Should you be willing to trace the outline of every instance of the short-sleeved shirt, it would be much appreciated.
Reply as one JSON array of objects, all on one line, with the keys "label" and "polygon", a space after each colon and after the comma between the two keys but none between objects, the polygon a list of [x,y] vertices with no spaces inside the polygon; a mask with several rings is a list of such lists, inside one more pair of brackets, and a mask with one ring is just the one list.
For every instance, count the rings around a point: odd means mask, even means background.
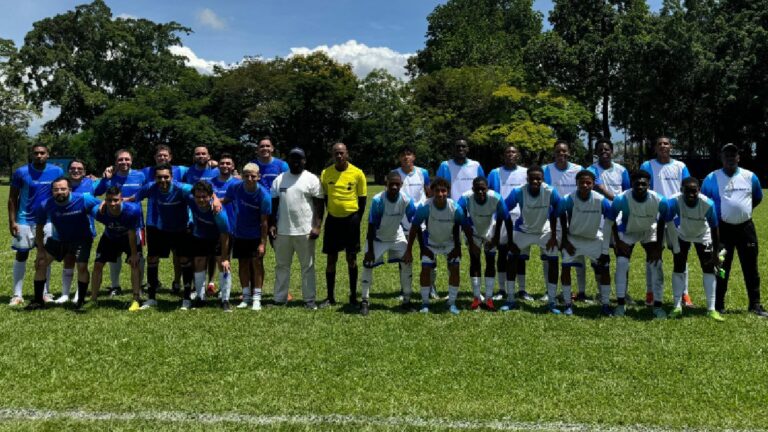
[{"label": "short-sleeved shirt", "polygon": [[626,233],[643,233],[649,230],[657,220],[659,216],[660,208],[663,198],[655,192],[649,190],[644,200],[640,202],[635,196],[631,189],[621,193],[615,197],[611,205],[612,209],[610,218],[615,221],[621,215],[621,222],[618,226],[618,231]]},{"label": "short-sleeved shirt", "polygon": [[144,172],[138,170],[130,169],[127,175],[122,175],[116,172],[109,178],[102,178],[99,182],[94,191],[94,195],[99,196],[105,193],[107,189],[113,186],[117,186],[121,189],[121,193],[124,198],[128,198],[134,196],[143,185],[147,183]]},{"label": "short-sleeved shirt", "polygon": [[344,171],[338,171],[333,165],[323,170],[320,179],[322,185],[323,193],[327,198],[328,213],[332,216],[337,217],[345,217],[359,211],[358,198],[367,196],[367,182],[364,173],[358,168],[350,163]]},{"label": "short-sleeved shirt", "polygon": [[422,204],[417,208],[415,217],[411,223],[419,225],[425,222],[427,227],[425,233],[426,241],[428,246],[444,246],[453,244],[453,229],[455,224],[462,224],[464,219],[464,215],[462,210],[455,201],[449,198],[446,204],[443,208],[438,208],[434,202],[434,198],[429,198],[426,202]]},{"label": "short-sleeved shirt", "polygon": [[740,224],[752,219],[753,206],[757,206],[762,201],[763,193],[758,177],[751,171],[738,167],[733,176],[729,176],[721,169],[714,171],[707,176],[703,182],[701,192],[713,200],[717,211],[719,220],[731,224]]},{"label": "short-sleeved shirt", "polygon": [[77,185],[71,184],[72,188],[72,192],[81,193],[87,193],[95,196],[94,191],[96,187],[100,184],[100,180],[95,181],[88,177],[84,177]]},{"label": "short-sleeved shirt", "polygon": [[230,230],[229,220],[225,211],[215,212],[210,207],[206,209],[201,209],[196,203],[194,197],[188,194],[186,201],[192,215],[192,234],[194,237],[211,240],[218,239],[221,234],[228,234]]},{"label": "short-sleeved shirt", "polygon": [[[188,169],[189,168],[185,166],[171,165],[171,171],[173,180],[181,183]],[[142,168],[142,172],[145,177],[145,184],[147,184],[155,181],[155,176],[156,166]]]},{"label": "short-sleeved shirt", "polygon": [[457,202],[465,192],[471,190],[473,180],[477,177],[484,177],[485,174],[480,163],[474,160],[467,158],[462,165],[457,164],[455,160],[451,159],[441,163],[436,173],[436,177],[441,177],[447,180],[451,187],[451,199]]},{"label": "short-sleeved shirt", "polygon": [[414,167],[410,173],[405,173],[402,168],[397,168],[396,171],[400,176],[403,183],[401,189],[407,196],[413,199],[415,205],[418,205],[426,201],[427,198],[425,188],[429,186],[430,182],[430,178],[427,170],[420,167]]},{"label": "short-sleeved shirt", "polygon": [[[221,199],[225,197],[228,189],[231,185],[236,184],[242,181],[230,175],[226,180],[222,180],[219,175],[211,180],[213,191],[218,198]],[[224,212],[225,210],[230,224],[230,228],[234,229],[235,214],[234,211],[234,204],[231,202],[223,205]]]},{"label": "short-sleeved shirt", "polygon": [[690,242],[700,242],[709,236],[710,229],[718,226],[718,220],[716,214],[716,209],[713,200],[700,193],[694,206],[690,207],[685,203],[683,195],[680,192],[667,199],[662,202],[661,210],[664,215],[665,221],[669,222],[674,220],[675,222],[678,234],[681,239]]},{"label": "short-sleeved shirt", "polygon": [[673,159],[665,164],[660,163],[656,158],[643,163],[639,168],[647,172],[651,175],[651,181],[650,185],[652,190],[658,193],[664,198],[668,198],[680,192],[682,180],[690,176],[687,166],[683,162]]},{"label": "short-sleeved shirt", "polygon": [[203,168],[198,168],[195,164],[187,169],[185,174],[183,175],[182,180],[185,183],[193,185],[201,180],[211,183],[212,179],[219,176],[219,169],[206,166]]},{"label": "short-sleeved shirt", "polygon": [[481,204],[476,201],[474,192],[471,190],[462,195],[458,203],[464,213],[464,225],[472,227],[476,236],[483,238],[489,238],[491,235],[496,223],[501,223],[507,218],[507,208],[500,194],[492,190],[488,190],[486,202]]},{"label": "short-sleeved shirt", "polygon": [[413,199],[411,198],[401,190],[394,201],[390,200],[385,190],[374,196],[371,205],[369,213],[369,222],[374,228],[376,241],[385,242],[405,241],[405,236],[401,222],[403,219],[412,220],[415,214],[416,210]]},{"label": "short-sleeved shirt", "polygon": [[579,237],[585,239],[596,239],[601,232],[603,216],[610,219],[611,213],[611,202],[602,195],[597,192],[592,190],[589,196],[586,200],[582,200],[577,193],[572,193],[561,199],[559,210],[560,214],[566,214],[569,220],[568,229],[569,236]]},{"label": "short-sleeved shirt", "polygon": [[618,163],[612,162],[612,166],[608,169],[603,168],[599,163],[592,164],[588,169],[594,173],[596,177],[595,182],[596,185],[602,185],[614,195],[614,197],[631,188],[630,177],[627,169]]},{"label": "short-sleeved shirt", "polygon": [[58,204],[53,197],[45,201],[37,210],[37,223],[45,223],[50,221],[52,225],[52,238],[59,241],[73,243],[91,241],[96,234],[91,218],[91,210],[102,202],[89,194],[71,193],[68,201],[64,204]]},{"label": "short-sleeved shirt", "polygon": [[272,204],[270,192],[260,184],[256,184],[256,189],[252,192],[247,190],[244,182],[237,182],[230,185],[227,190],[225,197],[229,200],[234,212],[234,216],[230,221],[231,228],[233,233],[236,238],[245,239],[254,239],[261,238],[262,234],[261,229],[261,219],[262,215],[270,215],[272,212]]},{"label": "short-sleeved shirt", "polygon": [[63,170],[58,166],[52,164],[48,164],[41,170],[37,170],[31,163],[17,169],[13,174],[11,180],[11,187],[19,190],[19,201],[16,216],[16,222],[20,224],[29,225],[37,223],[36,216],[36,210],[41,206],[43,202],[52,197],[51,190],[51,183],[56,179],[64,175]]},{"label": "short-sleeved shirt", "polygon": [[278,158],[272,157],[269,163],[261,163],[258,158],[251,161],[251,162],[256,164],[259,168],[260,177],[259,182],[262,186],[269,190],[275,178],[281,173],[289,171],[289,167],[286,162]]},{"label": "short-sleeved shirt", "polygon": [[544,166],[543,171],[545,183],[553,187],[558,193],[562,197],[572,193],[576,191],[577,187],[576,175],[584,168],[580,165],[569,162],[565,170],[562,170],[557,167],[555,163],[551,163]]},{"label": "short-sleeved shirt", "polygon": [[147,218],[146,225],[161,230],[171,232],[180,232],[185,230],[189,221],[189,215],[187,207],[186,197],[192,192],[192,186],[190,185],[173,181],[169,190],[167,193],[162,193],[156,183],[150,183],[144,186],[136,193],[135,198],[137,202],[148,198],[147,209]]},{"label": "short-sleeved shirt", "polygon": [[508,210],[519,206],[520,215],[515,222],[514,230],[519,232],[535,234],[540,234],[544,232],[544,228],[550,217],[553,213],[557,213],[560,200],[560,196],[557,190],[546,184],[541,185],[539,193],[535,196],[530,193],[530,186],[527,184],[520,187],[514,188],[510,193],[505,200],[505,204]]},{"label": "short-sleeved shirt", "polygon": [[142,217],[141,206],[137,204],[123,201],[120,214],[116,216],[112,215],[106,208],[103,212],[99,212],[98,206],[92,209],[91,214],[96,220],[105,226],[104,235],[111,239],[117,239],[126,236],[130,230],[134,231],[140,228],[142,223]]},{"label": "short-sleeved shirt", "polygon": [[278,175],[272,184],[271,193],[272,198],[279,198],[279,205],[277,209],[273,209],[277,216],[277,231],[279,235],[308,235],[312,228],[312,222],[314,211],[313,198],[323,198],[323,193],[318,177],[306,170],[299,174],[293,174],[289,171]]}]

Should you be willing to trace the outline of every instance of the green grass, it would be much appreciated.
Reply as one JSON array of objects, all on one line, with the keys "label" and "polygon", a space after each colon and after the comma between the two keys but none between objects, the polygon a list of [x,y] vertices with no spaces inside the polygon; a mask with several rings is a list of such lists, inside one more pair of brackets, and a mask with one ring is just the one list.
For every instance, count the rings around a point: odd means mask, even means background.
[{"label": "green grass", "polygon": [[[526,305],[522,311],[507,313],[465,313],[452,317],[440,301],[431,315],[397,313],[396,292],[399,288],[396,265],[376,269],[370,317],[361,317],[345,305],[313,312],[301,308],[297,262],[294,266],[291,290],[296,299],[291,308],[223,313],[215,307],[183,313],[176,311],[180,300],[166,292],[160,293],[161,309],[132,315],[126,311],[130,298],[104,299],[82,316],[60,307],[31,314],[0,305],[0,407],[121,413],[170,411],[264,415],[343,415],[479,421],[562,422],[605,426],[642,425],[670,428],[761,428],[768,413],[767,361],[768,322],[746,313],[746,297],[740,269],[734,265],[725,324],[705,319],[700,272],[692,255],[690,289],[698,308],[680,320],[656,322],[647,308],[631,308],[626,319],[602,319],[596,306],[578,307],[574,318],[544,315],[541,304]],[[0,422],[0,429],[21,430],[104,429],[232,430],[253,425],[226,423],[204,425],[140,421],[87,421],[53,419],[32,421],[12,420]],[[5,216],[2,220],[0,302],[7,304],[11,289],[10,239]],[[303,430],[325,428],[352,430],[416,429],[403,426],[311,425],[285,423],[264,427],[271,430]],[[644,293],[643,253],[637,253],[631,262],[630,293],[637,299]],[[529,262],[528,289],[535,294],[544,293],[539,260]],[[317,247],[318,299],[325,298],[324,258]],[[346,264],[339,261],[337,299],[347,299]],[[760,238],[765,244],[768,211],[764,205],[755,213]],[[463,260],[461,307],[469,305],[468,260]],[[266,258],[268,300],[272,291],[274,262],[271,248]],[[670,295],[671,257],[665,252],[666,294]],[[60,265],[53,265],[53,292],[60,290]],[[438,286],[445,293],[447,272],[440,267]],[[32,287],[31,260],[24,291],[28,298]],[[160,276],[169,287],[170,266],[164,264]],[[0,201],[7,201],[8,187],[1,187]],[[123,271],[123,288],[128,286],[128,271]],[[587,293],[596,292],[593,279]],[[766,268],[765,253],[759,263]]]}]

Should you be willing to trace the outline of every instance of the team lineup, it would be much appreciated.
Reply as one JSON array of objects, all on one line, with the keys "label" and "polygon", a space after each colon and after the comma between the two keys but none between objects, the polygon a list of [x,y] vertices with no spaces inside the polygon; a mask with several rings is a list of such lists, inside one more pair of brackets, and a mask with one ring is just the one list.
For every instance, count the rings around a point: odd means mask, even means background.
[{"label": "team lineup", "polygon": [[[761,304],[757,237],[751,213],[763,198],[758,176],[739,166],[739,149],[732,143],[721,147],[722,168],[711,172],[702,182],[690,175],[684,163],[671,157],[672,141],[663,135],[655,141],[656,156],[631,173],[613,160],[613,145],[606,139],[596,143],[597,162],[586,168],[571,162],[570,143],[558,140],[553,146],[553,163],[520,167],[520,152],[513,145],[502,149],[503,164],[486,175],[480,163],[469,158],[469,144],[463,139],[455,141],[452,158],[441,163],[434,178],[416,164],[416,151],[407,145],[397,150],[400,166],[387,174],[385,189],[371,198],[366,235],[361,249],[361,227],[368,204],[366,174],[350,162],[346,145],[337,142],[330,150],[334,163],[317,176],[305,169],[306,155],[300,147],[291,148],[285,161],[274,157],[274,147],[269,137],[258,141],[256,158],[237,170],[234,158],[225,152],[213,163],[206,147],[195,147],[192,167],[174,165],[170,147],[157,145],[154,166],[134,170],[130,150],[117,150],[114,164],[103,171],[101,178],[86,176],[85,163],[75,158],[65,170],[48,162],[49,150],[40,144],[32,147],[32,162],[13,172],[8,203],[9,225],[14,253],[12,306],[33,310],[73,301],[76,311],[83,311],[86,298],[98,299],[106,263],[112,296],[118,294],[123,261],[131,271],[132,312],[155,308],[160,287],[159,260],[171,259],[174,271],[171,290],[181,296],[181,311],[204,306],[215,295],[223,309],[261,309],[265,275],[264,257],[270,247],[275,252],[273,306],[287,305],[294,253],[300,264],[302,301],[309,310],[336,304],[336,268],[340,251],[345,253],[351,303],[368,316],[376,268],[387,263],[398,264],[402,311],[430,312],[430,304],[441,298],[435,285],[440,271],[448,272],[447,303],[450,314],[461,313],[456,301],[464,278],[460,271],[463,238],[469,254],[469,282],[473,299],[469,308],[507,311],[519,308],[519,302],[535,301],[526,289],[526,265],[536,245],[542,262],[545,310],[553,314],[574,315],[574,302],[592,302],[586,291],[587,261],[593,269],[603,316],[624,316],[630,304],[628,274],[635,243],[645,252],[645,301],[657,319],[682,317],[685,306],[691,306],[687,259],[692,245],[698,255],[707,317],[721,322],[734,253],[738,252],[752,314],[768,317]],[[315,243],[321,237],[327,264],[325,271],[327,294],[323,302],[317,300]],[[672,251],[672,312],[664,309],[663,249]],[[31,249],[36,249],[32,301],[25,303],[23,284]],[[62,261],[61,295],[55,299],[50,290],[50,265]],[[230,305],[233,281],[231,260],[236,260],[242,297],[235,307]],[[419,245],[418,301],[413,301],[414,243]],[[91,272],[88,267],[98,224],[103,224]],[[363,250],[362,275],[358,275],[357,255]],[[610,272],[610,249],[614,249],[615,273]],[[571,268],[575,268],[576,290],[572,286]],[[214,273],[218,272],[219,291],[215,292]],[[611,294],[615,288],[616,307],[611,306]]]}]

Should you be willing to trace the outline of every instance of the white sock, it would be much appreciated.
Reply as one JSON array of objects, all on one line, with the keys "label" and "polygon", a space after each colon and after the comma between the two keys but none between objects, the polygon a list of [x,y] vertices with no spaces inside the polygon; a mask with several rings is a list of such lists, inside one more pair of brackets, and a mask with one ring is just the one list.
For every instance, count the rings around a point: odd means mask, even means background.
[{"label": "white sock", "polygon": [[562,289],[563,299],[565,305],[570,305],[572,302],[572,289],[571,285],[562,285]]},{"label": "white sock", "polygon": [[430,285],[425,287],[421,287],[420,290],[421,295],[422,299],[422,304],[427,305],[429,304],[429,297],[431,289]]},{"label": "white sock", "polygon": [[480,277],[471,277],[471,283],[473,295],[476,299],[481,297],[480,284]]},{"label": "white sock", "polygon": [[653,283],[653,293],[654,301],[663,302],[664,286],[663,264],[660,260],[656,262],[651,264],[651,275]]},{"label": "white sock", "polygon": [[199,272],[194,272],[194,281],[195,289],[197,296],[200,300],[205,300],[205,291],[206,271]]},{"label": "white sock", "polygon": [[586,290],[586,268],[583,264],[582,266],[576,268],[576,272],[575,270],[577,280],[578,290],[579,294],[584,294]]},{"label": "white sock", "polygon": [[456,286],[449,285],[448,290],[449,295],[448,304],[451,305],[455,305],[459,289],[459,288],[460,287]]},{"label": "white sock", "polygon": [[690,292],[688,291],[689,285],[689,275],[687,262],[683,273],[684,275],[684,294],[688,294]]},{"label": "white sock", "polygon": [[547,283],[547,292],[550,304],[551,303],[556,303],[557,297],[557,283]]},{"label": "white sock", "polygon": [[243,287],[242,292],[243,302],[246,303],[250,302],[252,299],[252,292],[250,287]]},{"label": "white sock", "polygon": [[602,284],[600,285],[600,289],[601,303],[604,305],[608,305],[610,302],[611,285],[609,284]]},{"label": "white sock", "polygon": [[46,280],[44,288],[44,295],[48,295],[50,292],[51,266],[49,265],[46,270]]},{"label": "white sock", "polygon": [[15,297],[22,297],[23,293],[23,282],[26,270],[26,261],[14,261],[13,268],[13,292]]},{"label": "white sock", "polygon": [[703,282],[707,303],[707,310],[711,311],[715,310],[715,305],[716,279],[714,273],[703,273]]},{"label": "white sock", "polygon": [[430,274],[431,280],[430,287],[436,289],[436,285],[437,273],[436,267],[432,267],[434,268],[431,268],[431,272]]},{"label": "white sock", "polygon": [[513,302],[515,298],[515,280],[509,280],[511,281],[507,281],[506,285],[507,301],[509,302]]},{"label": "white sock", "polygon": [[74,269],[62,268],[62,278],[61,276],[62,283],[62,296],[69,296],[73,279],[74,273]]},{"label": "white sock", "polygon": [[260,303],[262,296],[262,288],[260,287],[255,287],[257,288],[253,288],[252,292],[253,292],[252,296],[252,300],[255,301],[259,301]]},{"label": "white sock", "polygon": [[684,290],[684,273],[680,272],[673,272],[672,279],[673,298],[673,302],[674,308],[681,307],[681,303]]},{"label": "white sock", "polygon": [[[616,292],[617,298],[625,298],[626,296],[628,279],[629,259],[625,257],[617,257],[616,264],[615,276],[615,280]],[[646,283],[651,279],[648,276],[648,270],[646,273]],[[648,265],[645,269],[649,270]]]},{"label": "white sock", "polygon": [[401,289],[403,293],[403,302],[409,302],[412,294],[412,289],[413,269],[412,264],[399,263]]},{"label": "white sock", "polygon": [[219,277],[220,288],[221,298],[222,301],[229,301],[231,288],[231,272],[220,272]]},{"label": "white sock", "polygon": [[499,271],[498,273],[497,271],[497,278],[500,289],[501,290],[505,290],[507,279],[507,274],[508,273]]},{"label": "white sock", "polygon": [[109,262],[109,268],[111,285],[112,289],[120,286],[120,275],[122,266],[122,262],[119,258],[116,262]]},{"label": "white sock", "polygon": [[485,277],[484,282],[485,280],[485,295],[486,299],[490,299],[492,298],[496,280],[494,277]]},{"label": "white sock", "polygon": [[362,300],[367,301],[369,297],[370,290],[372,283],[373,269],[364,266],[362,270],[361,287],[361,296]]},{"label": "white sock", "polygon": [[646,273],[646,293],[649,293],[654,292],[654,282],[655,284],[654,274],[651,263],[646,261],[645,265]]},{"label": "white sock", "polygon": [[526,275],[524,274],[518,274],[516,277],[517,284],[518,286],[518,290],[522,292],[522,291],[526,291]]}]

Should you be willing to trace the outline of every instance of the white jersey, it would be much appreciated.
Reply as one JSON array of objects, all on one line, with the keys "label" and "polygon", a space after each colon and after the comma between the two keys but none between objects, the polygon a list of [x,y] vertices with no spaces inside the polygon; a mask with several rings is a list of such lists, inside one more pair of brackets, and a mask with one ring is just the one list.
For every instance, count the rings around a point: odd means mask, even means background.
[{"label": "white jersey", "polygon": [[271,210],[277,213],[277,234],[282,235],[308,235],[312,229],[313,207],[313,198],[323,198],[322,189],[318,177],[307,170],[298,175],[289,172],[284,172],[277,176],[271,186],[271,198],[279,198],[279,208]]},{"label": "white jersey", "polygon": [[703,194],[699,194],[696,204],[691,208],[685,203],[683,195],[679,193],[674,195],[664,202],[661,209],[665,210],[665,220],[668,222],[675,221],[678,234],[680,239],[690,242],[707,243],[710,239],[710,228],[717,227],[718,223],[716,215],[714,202]]},{"label": "white jersey", "polygon": [[386,242],[405,241],[405,235],[401,223],[402,219],[412,220],[415,214],[416,209],[412,199],[401,190],[394,201],[390,201],[385,190],[380,192],[373,197],[369,213],[369,222],[375,229],[375,237],[377,241]]},{"label": "white jersey", "polygon": [[575,193],[567,195],[561,202],[561,206],[559,210],[560,214],[567,214],[569,222],[568,225],[568,232],[570,236],[578,237],[584,239],[589,239],[602,238],[602,221],[604,216],[609,217],[611,213],[610,206],[610,201],[596,191],[590,191],[590,196],[584,201]]},{"label": "white jersey", "polygon": [[567,168],[564,170],[560,170],[555,163],[548,164],[543,167],[544,175],[544,182],[553,187],[561,196],[565,196],[576,191],[577,185],[576,176],[583,168],[581,165],[575,164],[569,162]]},{"label": "white jersey", "polygon": [[[527,182],[527,167],[516,166],[514,170],[509,170],[502,166],[492,170],[488,177],[488,187],[500,194],[503,199],[507,198],[514,188],[524,186]],[[509,209],[511,215],[514,221],[519,215],[519,208],[514,209]]]},{"label": "white jersey", "polygon": [[464,224],[472,227],[475,236],[481,239],[490,240],[493,236],[496,223],[503,223],[507,213],[505,204],[500,194],[492,190],[488,190],[486,202],[480,205],[474,197],[474,192],[471,190],[462,195],[458,203],[464,212]]},{"label": "white jersey", "polygon": [[520,217],[515,221],[514,230],[521,232],[533,234],[540,234],[550,229],[548,222],[550,216],[552,212],[556,212],[560,201],[560,197],[557,191],[547,184],[542,184],[538,195],[534,196],[530,194],[528,184],[514,189],[506,199],[505,203],[508,209],[518,206],[520,213]]},{"label": "white jersey", "polygon": [[616,196],[612,204],[612,212],[611,219],[614,220],[621,214],[621,222],[618,226],[618,230],[625,233],[634,234],[644,233],[651,229],[656,222],[659,214],[660,205],[663,198],[658,194],[649,190],[645,200],[641,202],[635,198],[631,189]]},{"label": "white jersey", "polygon": [[454,225],[463,223],[463,212],[456,202],[451,199],[447,199],[447,204],[441,209],[436,206],[433,198],[429,198],[426,202],[420,205],[417,210],[413,223],[418,224],[425,222],[427,228],[425,234],[427,245],[437,247],[449,245],[453,245],[453,233]]},{"label": "white jersey", "polygon": [[[413,200],[416,207],[425,202],[427,198],[425,188],[429,186],[430,178],[427,170],[423,168],[414,166],[413,170],[409,173],[405,173],[402,168],[397,168],[396,171],[400,176],[403,183],[400,191],[403,192]],[[403,227],[406,231],[410,230],[411,225],[411,221],[404,217],[401,222]]]},{"label": "white jersey", "polygon": [[742,168],[738,168],[732,176],[728,176],[722,169],[710,173],[703,182],[701,192],[713,200],[715,204],[719,220],[731,224],[740,224],[752,219],[753,206],[761,202],[763,194],[759,180],[753,172]]},{"label": "white jersey", "polygon": [[451,199],[458,201],[461,197],[463,193],[472,189],[472,183],[475,178],[485,176],[483,169],[477,161],[467,158],[463,165],[459,165],[452,159],[441,163],[436,174],[438,177],[442,177],[449,181],[451,188]]},{"label": "white jersey", "polygon": [[639,168],[651,174],[651,189],[660,194],[663,198],[668,198],[680,192],[682,184],[682,180],[690,176],[687,166],[683,162],[673,159],[669,162],[665,164],[660,163],[656,158],[643,163]]},{"label": "white jersey", "polygon": [[598,185],[602,185],[614,195],[614,197],[631,188],[629,174],[626,168],[618,163],[612,162],[611,168],[607,169],[603,168],[598,162],[589,167],[589,170],[596,174],[596,179],[595,183]]}]

